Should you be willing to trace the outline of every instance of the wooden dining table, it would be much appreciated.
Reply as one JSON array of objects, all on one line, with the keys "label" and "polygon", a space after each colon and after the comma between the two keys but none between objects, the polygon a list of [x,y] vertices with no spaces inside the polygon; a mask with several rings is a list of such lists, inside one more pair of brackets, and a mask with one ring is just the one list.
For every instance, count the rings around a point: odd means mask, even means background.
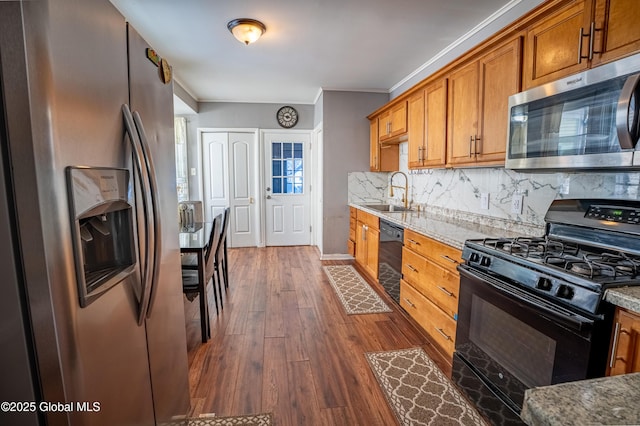
[{"label": "wooden dining table", "polygon": [[180,251],[184,254],[190,253],[196,255],[197,261],[197,269],[199,288],[199,294],[202,341],[204,344],[211,336],[211,334],[206,291],[205,272],[205,255],[213,225],[213,222],[196,222],[186,225],[180,225],[179,230]]}]

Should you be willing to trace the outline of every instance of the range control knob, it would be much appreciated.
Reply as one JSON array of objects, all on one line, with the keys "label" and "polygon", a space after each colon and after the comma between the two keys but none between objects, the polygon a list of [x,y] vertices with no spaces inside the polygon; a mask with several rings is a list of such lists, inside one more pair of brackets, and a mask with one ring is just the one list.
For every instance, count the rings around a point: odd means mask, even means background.
[{"label": "range control knob", "polygon": [[537,279],[536,288],[540,289],[541,290],[547,291],[551,290],[552,286],[552,282],[549,278],[541,277]]},{"label": "range control knob", "polygon": [[491,259],[488,257],[483,256],[480,260],[480,265],[486,267],[490,266],[491,262]]},{"label": "range control knob", "polygon": [[479,258],[479,254],[477,253],[471,253],[469,259],[470,262],[478,262]]},{"label": "range control knob", "polygon": [[567,285],[560,285],[556,294],[558,297],[569,300],[573,298],[574,294],[574,289],[571,287]]}]

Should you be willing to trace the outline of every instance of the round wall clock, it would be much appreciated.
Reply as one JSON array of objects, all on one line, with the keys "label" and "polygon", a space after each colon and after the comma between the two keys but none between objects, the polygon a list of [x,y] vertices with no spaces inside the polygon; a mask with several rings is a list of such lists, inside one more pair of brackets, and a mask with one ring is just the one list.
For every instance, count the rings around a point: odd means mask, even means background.
[{"label": "round wall clock", "polygon": [[278,110],[277,115],[277,119],[280,126],[285,128],[289,128],[293,127],[297,124],[298,118],[298,113],[293,107],[289,106],[284,106]]}]

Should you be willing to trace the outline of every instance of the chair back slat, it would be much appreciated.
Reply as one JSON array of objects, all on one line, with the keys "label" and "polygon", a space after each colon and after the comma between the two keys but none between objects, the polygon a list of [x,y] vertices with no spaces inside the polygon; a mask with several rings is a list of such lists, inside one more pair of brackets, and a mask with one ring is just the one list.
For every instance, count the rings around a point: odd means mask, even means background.
[{"label": "chair back slat", "polygon": [[221,213],[214,218],[214,219],[212,228],[207,249],[205,253],[205,278],[207,283],[210,280],[214,273],[214,265],[215,255],[220,239],[222,223],[223,219]]},{"label": "chair back slat", "polygon": [[216,249],[216,257],[219,257],[223,252],[226,243],[226,239],[228,231],[230,213],[230,209],[228,206],[224,211],[224,216],[222,226],[220,232],[220,239],[218,242]]}]

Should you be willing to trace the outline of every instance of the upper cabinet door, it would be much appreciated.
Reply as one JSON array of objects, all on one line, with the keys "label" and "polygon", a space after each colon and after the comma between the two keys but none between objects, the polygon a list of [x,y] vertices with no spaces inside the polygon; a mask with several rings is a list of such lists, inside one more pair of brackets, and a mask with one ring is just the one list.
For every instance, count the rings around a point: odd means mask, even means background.
[{"label": "upper cabinet door", "polygon": [[589,56],[591,17],[591,3],[586,4],[585,0],[574,1],[568,6],[531,26],[527,31],[526,39],[524,85],[526,89],[576,73],[589,67]]},{"label": "upper cabinet door", "polygon": [[595,0],[594,22],[593,61],[593,65],[610,61],[637,52],[640,48],[640,2],[636,0]]},{"label": "upper cabinet door", "polygon": [[507,140],[508,114],[508,97],[521,91],[521,63],[520,59],[521,43],[522,38],[518,37],[505,45],[496,49],[480,59],[480,112],[481,116],[475,149],[477,163],[485,163],[504,164]]},{"label": "upper cabinet door", "polygon": [[389,135],[391,137],[403,134],[407,132],[407,105],[406,101],[404,101],[395,106],[391,110],[390,127],[390,131]]},{"label": "upper cabinet door", "polygon": [[422,162],[424,167],[441,167],[445,165],[446,157],[447,129],[447,79],[443,78],[429,85],[425,90],[425,131],[424,146],[422,152]]},{"label": "upper cabinet door", "polygon": [[425,130],[425,92],[423,89],[409,98],[408,103],[408,168],[418,168],[423,167]]},{"label": "upper cabinet door", "polygon": [[378,118],[374,118],[370,120],[370,171],[379,171],[379,158],[380,152],[379,147],[378,124]]},{"label": "upper cabinet door", "polygon": [[390,136],[391,116],[391,110],[387,110],[383,112],[378,116],[378,136],[379,140],[385,139]]},{"label": "upper cabinet door", "polygon": [[477,135],[478,99],[478,62],[475,61],[453,72],[449,77],[448,109],[449,113],[448,120],[448,131],[447,140],[448,144],[447,157],[447,164],[451,165],[460,164],[466,164],[475,162],[474,144]]}]

